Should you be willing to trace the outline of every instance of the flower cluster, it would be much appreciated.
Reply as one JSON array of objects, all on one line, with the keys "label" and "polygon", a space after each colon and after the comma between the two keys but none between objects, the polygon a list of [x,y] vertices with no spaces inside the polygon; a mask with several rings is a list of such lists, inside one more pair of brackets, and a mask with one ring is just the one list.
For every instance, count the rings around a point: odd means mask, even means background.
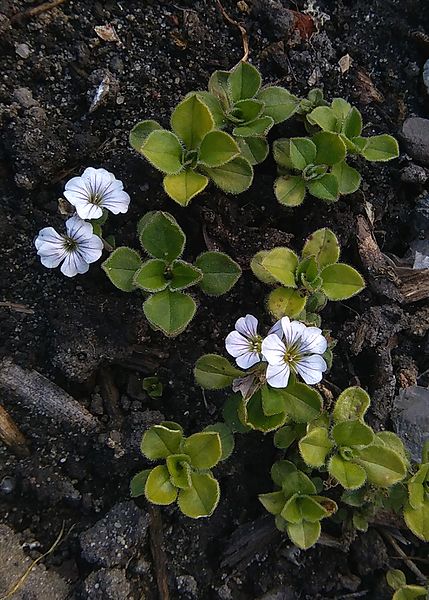
[{"label": "flower cluster", "polygon": [[280,319],[270,330],[264,340],[257,332],[258,321],[253,315],[249,314],[238,319],[235,325],[235,330],[226,337],[225,344],[227,352],[236,359],[237,366],[247,369],[262,361],[267,362],[266,377],[267,383],[273,388],[283,388],[287,387],[291,373],[298,375],[308,384],[312,385],[320,382],[327,367],[326,362],[322,356],[328,348],[327,341],[318,327],[310,327],[299,321],[291,321],[287,316]]}]

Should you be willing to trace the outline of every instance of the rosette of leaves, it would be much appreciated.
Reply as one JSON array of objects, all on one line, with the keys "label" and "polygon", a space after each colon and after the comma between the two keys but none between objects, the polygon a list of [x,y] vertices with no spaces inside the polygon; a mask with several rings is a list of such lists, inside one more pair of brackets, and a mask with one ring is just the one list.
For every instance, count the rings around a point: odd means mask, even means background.
[{"label": "rosette of leaves", "polygon": [[219,501],[220,494],[218,481],[214,478],[211,469],[231,454],[233,446],[233,435],[224,423],[219,423],[200,432],[185,438],[180,424],[172,422],[163,422],[151,427],[144,433],[141,444],[141,451],[146,458],[153,461],[162,460],[163,464],[141,471],[134,476],[130,485],[132,498],[144,495],[151,503],[159,505],[169,505],[176,501],[183,514],[192,518],[208,517],[213,513]]},{"label": "rosette of leaves", "polygon": [[281,86],[266,86],[261,88],[262,81],[259,71],[253,66],[246,62],[241,61],[230,71],[216,71],[211,75],[208,86],[209,91],[197,92],[198,97],[207,105],[215,122],[216,128],[225,129],[232,133],[238,144],[242,154],[252,165],[262,162],[267,157],[269,149],[266,137],[273,125],[284,121],[293,115],[299,107],[300,100]]},{"label": "rosette of leaves", "polygon": [[241,155],[239,145],[228,133],[215,129],[215,120],[207,107],[196,94],[192,93],[177,105],[171,116],[171,131],[162,128],[160,124],[152,120],[146,120],[137,124],[130,132],[130,145],[146,158],[153,166],[164,174],[163,186],[166,192],[173,200],[182,206],[187,206],[191,200],[205,189],[210,179],[221,189],[227,193],[238,194],[249,188],[253,178],[253,169],[248,160]]},{"label": "rosette of leaves", "polygon": [[316,325],[320,325],[320,318],[317,313],[325,307],[327,300],[339,301],[347,299],[359,293],[366,286],[362,277],[351,265],[338,262],[340,254],[339,243],[334,233],[329,228],[323,228],[312,233],[305,243],[300,257],[290,249],[285,247],[278,247],[268,251],[262,250],[252,258],[251,269],[258,279],[267,284],[277,286],[268,296],[267,301],[268,310],[277,319],[286,316],[299,319]]},{"label": "rosette of leaves", "polygon": [[273,492],[259,495],[259,499],[267,511],[274,515],[277,528],[282,532],[286,532],[293,543],[300,548],[307,549],[314,545],[320,537],[321,529],[321,520],[334,514],[337,509],[336,503],[329,498],[318,495],[316,483],[292,463],[285,459],[274,464],[271,470],[271,475],[274,482],[279,489]]},{"label": "rosette of leaves", "polygon": [[358,387],[351,387],[343,391],[336,401],[332,416],[332,422],[308,425],[306,435],[299,440],[299,450],[304,461],[309,467],[320,468],[327,466],[328,473],[346,489],[351,490],[360,488],[367,482],[382,488],[387,488],[403,480],[407,472],[407,461],[402,441],[393,433],[387,431],[376,433],[364,422],[364,416],[370,404],[370,398],[364,390]]},{"label": "rosette of leaves", "polygon": [[404,509],[404,518],[407,525],[412,532],[418,537],[424,541],[429,542],[429,439],[424,446],[422,454],[422,462],[413,476],[407,482],[408,497]]},{"label": "rosette of leaves", "polygon": [[[346,145],[348,153],[354,155],[359,155],[371,162],[384,162],[389,161],[399,156],[399,148],[396,139],[389,135],[385,134],[366,137],[362,137],[362,116],[358,109],[342,98],[336,98],[332,101],[331,106],[317,106],[311,112],[306,115],[307,123],[311,126],[319,128],[324,131],[338,134]],[[344,163],[341,168],[348,171],[349,167]],[[338,172],[340,167],[337,167]]]},{"label": "rosette of leaves", "polygon": [[245,371],[239,369],[233,365],[224,357],[214,354],[208,354],[199,358],[194,369],[194,375],[197,383],[205,389],[216,390],[232,387],[237,393],[228,398],[224,408],[224,418],[228,425],[237,431],[243,431],[256,430],[265,433],[276,430],[288,421],[296,423],[306,423],[315,419],[322,413],[322,398],[318,391],[304,383],[298,382],[292,374],[288,386],[282,389],[273,388],[265,382],[266,363],[262,362]]},{"label": "rosette of leaves", "polygon": [[419,585],[415,585],[407,584],[405,575],[401,570],[393,569],[386,573],[386,579],[389,586],[395,591],[391,600],[413,600],[417,598],[429,598],[429,586],[424,587]]},{"label": "rosette of leaves", "polygon": [[142,258],[139,253],[128,247],[118,247],[101,266],[114,285],[126,293],[138,289],[149,295],[143,304],[143,311],[151,326],[169,336],[173,337],[181,333],[191,321],[196,311],[196,302],[185,290],[197,285],[207,295],[217,296],[226,293],[235,285],[241,274],[241,267],[228,256],[220,252],[206,252],[200,255],[193,264],[181,259],[186,240],[185,234],[176,221],[168,212],[152,211],[143,216],[138,225],[138,233],[141,244],[148,257]]}]

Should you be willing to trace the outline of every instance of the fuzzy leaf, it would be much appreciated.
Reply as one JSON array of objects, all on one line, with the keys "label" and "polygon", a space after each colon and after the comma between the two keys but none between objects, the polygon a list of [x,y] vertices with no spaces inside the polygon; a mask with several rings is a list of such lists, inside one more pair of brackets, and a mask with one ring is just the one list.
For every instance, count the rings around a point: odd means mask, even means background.
[{"label": "fuzzy leaf", "polygon": [[138,152],[142,155],[142,148],[145,141],[149,134],[156,130],[161,130],[163,129],[160,124],[153,120],[145,120],[135,125],[132,129],[129,136],[130,145]]},{"label": "fuzzy leaf", "polygon": [[346,118],[350,112],[352,107],[351,107],[350,103],[342,98],[334,98],[331,104],[332,109],[337,118],[340,122],[344,122]]},{"label": "fuzzy leaf", "polygon": [[372,162],[385,162],[393,159],[399,157],[399,149],[397,140],[390,135],[385,134],[364,138],[360,138],[365,140],[365,143],[361,149],[360,152],[365,159]]},{"label": "fuzzy leaf", "polygon": [[220,459],[221,461],[225,460],[230,457],[234,449],[235,444],[234,440],[234,436],[232,430],[226,423],[219,422],[214,424],[207,426],[204,431],[214,432],[218,433],[220,437],[222,453]]},{"label": "fuzzy leaf", "polygon": [[240,61],[230,73],[228,80],[228,84],[231,97],[234,102],[245,99],[252,98],[258,93],[261,85],[261,76],[258,70],[253,66],[247,62]]},{"label": "fuzzy leaf", "polygon": [[191,485],[191,468],[189,462],[190,458],[185,454],[175,454],[167,457],[166,461],[166,465],[170,475],[171,483],[176,487],[182,489],[188,489]]},{"label": "fuzzy leaf", "polygon": [[293,167],[290,156],[290,138],[281,138],[273,141],[273,155],[276,162],[279,166],[285,169],[293,169]]},{"label": "fuzzy leaf", "polygon": [[307,182],[307,188],[310,193],[314,196],[318,198],[329,202],[333,202],[338,200],[339,194],[339,184],[336,176],[331,173],[327,173],[318,179]]},{"label": "fuzzy leaf", "polygon": [[267,416],[264,412],[262,404],[262,396],[260,391],[258,391],[249,399],[247,403],[243,400],[239,410],[239,415],[243,422],[252,429],[266,433],[277,429],[285,423],[286,415],[284,412],[273,415]]},{"label": "fuzzy leaf", "polygon": [[420,508],[414,509],[409,505],[406,506],[404,510],[404,519],[409,529],[420,539],[426,542],[429,542],[429,502],[427,499]]},{"label": "fuzzy leaf", "polygon": [[242,156],[249,161],[250,164],[253,165],[258,164],[262,162],[267,158],[269,151],[269,147],[268,143],[265,138],[259,137],[251,137],[249,138],[238,138],[237,140]]},{"label": "fuzzy leaf", "polygon": [[263,411],[265,415],[270,416],[285,412],[285,400],[281,389],[272,388],[266,384],[261,387],[262,401],[262,405]]},{"label": "fuzzy leaf", "polygon": [[264,258],[268,255],[269,251],[263,250],[256,253],[251,260],[250,266],[255,276],[261,281],[267,284],[276,284],[276,279],[264,268],[263,263]]},{"label": "fuzzy leaf", "polygon": [[196,284],[202,279],[203,275],[201,270],[186,262],[181,260],[176,260],[172,263],[171,270],[171,274],[170,289],[173,291],[185,289]]},{"label": "fuzzy leaf", "polygon": [[183,150],[181,143],[175,134],[166,130],[158,129],[149,134],[141,148],[141,152],[146,159],[157,169],[166,174],[174,174],[178,173],[182,170]]},{"label": "fuzzy leaf", "polygon": [[232,432],[243,433],[250,431],[250,428],[242,423],[239,416],[239,409],[242,403],[242,396],[239,394],[235,394],[228,397],[224,404],[222,412],[222,416],[228,426]]},{"label": "fuzzy leaf", "polygon": [[329,300],[342,300],[347,299],[359,293],[365,287],[365,283],[361,275],[352,267],[346,264],[338,263],[337,264],[329,265],[322,270],[321,275],[323,281],[322,290],[326,295]]},{"label": "fuzzy leaf", "polygon": [[134,290],[135,288],[133,281],[135,274],[142,265],[142,261],[140,255],[135,251],[127,247],[119,247],[102,263],[102,267],[111,282],[118,288],[123,291],[130,292]]},{"label": "fuzzy leaf", "polygon": [[214,354],[207,354],[200,357],[195,364],[194,375],[197,383],[202,387],[206,389],[220,389],[231,386],[234,379],[243,375],[245,373],[232,365],[227,359],[221,356]]},{"label": "fuzzy leaf", "polygon": [[292,542],[301,549],[307,549],[314,545],[320,537],[321,529],[320,522],[312,523],[304,521],[300,523],[290,524],[287,525],[287,532]]},{"label": "fuzzy leaf", "polygon": [[286,501],[284,495],[282,491],[277,491],[269,493],[263,494],[259,494],[258,498],[264,507],[270,514],[277,515],[281,513],[284,507]]},{"label": "fuzzy leaf", "polygon": [[133,280],[133,284],[137,287],[145,291],[152,292],[162,291],[167,287],[168,283],[167,279],[165,278],[166,264],[164,260],[160,259],[150,259],[144,263],[141,267],[135,274]]},{"label": "fuzzy leaf", "polygon": [[288,416],[296,423],[304,423],[312,421],[319,416],[322,408],[322,397],[316,390],[303,383],[297,382],[288,385],[288,387],[281,390],[284,397],[285,407]]},{"label": "fuzzy leaf", "polygon": [[230,103],[230,93],[228,83],[230,72],[226,71],[217,70],[212,73],[209,79],[208,86],[209,92],[219,99],[223,106],[228,106]]},{"label": "fuzzy leaf", "polygon": [[314,163],[316,158],[317,150],[316,145],[308,138],[297,137],[290,139],[290,158],[293,168],[299,170],[304,170],[306,166]]},{"label": "fuzzy leaf", "polygon": [[291,446],[293,442],[294,442],[305,434],[305,424],[295,424],[291,425],[286,425],[274,433],[274,446],[277,448],[286,450]]},{"label": "fuzzy leaf", "polygon": [[362,419],[364,416],[370,405],[370,397],[361,387],[349,387],[342,392],[336,401],[333,413],[333,417],[335,422],[347,421],[353,419]]},{"label": "fuzzy leaf", "polygon": [[173,112],[171,118],[171,127],[176,134],[184,143],[187,150],[198,148],[205,135],[214,128],[214,120],[207,106],[200,100],[196,94],[188,95],[182,102],[180,102]]},{"label": "fuzzy leaf", "polygon": [[143,305],[143,311],[150,324],[156,329],[160,330],[166,335],[170,337],[174,337],[179,334],[185,329],[192,319],[196,311],[196,305],[194,300],[188,295],[181,292],[173,291],[167,289],[153,295],[146,300]]},{"label": "fuzzy leaf", "polygon": [[298,256],[291,250],[284,247],[277,247],[267,252],[262,259],[261,264],[262,268],[266,271],[277,281],[287,287],[296,288],[295,278],[295,274],[298,264]]},{"label": "fuzzy leaf", "polygon": [[236,157],[231,161],[224,165],[219,167],[210,168],[208,167],[204,169],[207,174],[220,189],[228,193],[234,194],[238,194],[243,192],[249,188],[253,179],[253,169],[250,163],[243,157]]},{"label": "fuzzy leaf", "polygon": [[326,458],[333,446],[333,445],[329,438],[327,429],[321,427],[317,427],[313,429],[304,437],[299,442],[299,447],[301,455],[307,465],[314,467],[321,467],[325,464]]},{"label": "fuzzy leaf", "polygon": [[342,161],[333,166],[332,173],[338,181],[339,187],[339,193],[342,195],[347,195],[355,192],[359,189],[361,182],[361,176],[357,170],[351,167],[344,161]]},{"label": "fuzzy leaf", "polygon": [[237,263],[226,254],[219,252],[212,252],[208,251],[200,255],[195,262],[196,267],[201,270],[203,275],[199,284],[202,291],[208,295],[217,296],[224,294],[231,290],[241,276],[241,268]]},{"label": "fuzzy leaf", "polygon": [[337,117],[335,113],[331,107],[325,106],[317,106],[312,112],[307,115],[307,119],[309,123],[313,125],[317,125],[324,131],[332,132],[336,132],[337,128]]},{"label": "fuzzy leaf", "polygon": [[273,119],[275,124],[280,123],[290,118],[296,111],[299,105],[299,99],[285,89],[279,86],[269,86],[259,91],[257,98],[265,104],[263,114],[269,116]]},{"label": "fuzzy leaf", "polygon": [[375,485],[382,487],[389,487],[402,480],[405,476],[407,471],[406,466],[403,460],[397,453],[386,447],[382,447],[378,445],[373,445],[359,450],[355,460],[359,464],[365,469],[368,480]]},{"label": "fuzzy leaf", "polygon": [[248,138],[246,137],[255,137],[266,136],[268,132],[272,127],[274,123],[273,119],[267,116],[263,116],[252,121],[246,124],[237,126],[233,130],[233,136]]},{"label": "fuzzy leaf", "polygon": [[191,200],[205,189],[209,181],[207,177],[191,169],[186,169],[180,173],[173,175],[168,175],[164,177],[163,184],[165,192],[176,202],[182,206],[187,206]]},{"label": "fuzzy leaf", "polygon": [[[294,463],[286,460],[281,460],[274,463],[271,468],[271,477],[273,481],[277,486],[282,487],[285,482],[289,479],[290,475],[297,472],[297,468]],[[289,495],[291,495],[296,492],[295,488]]]},{"label": "fuzzy leaf", "polygon": [[326,131],[323,131],[316,134],[312,137],[312,141],[316,144],[317,150],[316,163],[332,166],[333,165],[344,160],[346,156],[346,147],[342,139],[338,134]]},{"label": "fuzzy leaf", "polygon": [[337,423],[332,430],[332,435],[337,445],[350,447],[361,446],[369,446],[374,440],[374,434],[371,428],[358,420],[350,420]]},{"label": "fuzzy leaf", "polygon": [[284,317],[282,316],[296,317],[301,313],[305,306],[306,298],[300,291],[288,288],[279,287],[271,292],[268,296],[267,301],[267,306],[270,313],[277,319]]},{"label": "fuzzy leaf", "polygon": [[192,472],[191,476],[192,482],[192,486],[187,490],[180,490],[178,498],[178,505],[183,514],[192,518],[197,518],[209,516],[213,513],[219,501],[220,495],[219,485],[216,479],[209,473],[202,473]]},{"label": "fuzzy leaf", "polygon": [[254,120],[260,116],[262,112],[264,107],[263,103],[257,100],[253,99],[245,99],[247,100],[242,100],[235,103],[233,113],[236,117],[239,122],[244,123],[250,122]]},{"label": "fuzzy leaf", "polygon": [[211,431],[204,431],[192,435],[185,440],[183,447],[183,451],[190,457],[192,466],[197,469],[209,469],[216,465],[221,460],[222,452],[221,441],[219,433]]},{"label": "fuzzy leaf", "polygon": [[216,128],[221,128],[224,126],[225,122],[224,112],[221,104],[219,98],[209,92],[203,91],[197,91],[197,96],[208,108],[211,114],[215,124]]},{"label": "fuzzy leaf", "polygon": [[367,477],[364,469],[360,466],[352,462],[344,460],[341,456],[337,454],[331,458],[328,464],[328,473],[335,479],[346,489],[359,489],[365,482]]},{"label": "fuzzy leaf", "polygon": [[312,480],[304,473],[298,470],[290,472],[287,477],[283,478],[282,487],[283,492],[288,499],[296,494],[307,494],[311,495],[316,493],[316,488]]},{"label": "fuzzy leaf", "polygon": [[140,242],[148,254],[155,258],[162,259],[169,264],[175,259],[179,257],[183,251],[186,239],[184,233],[172,215],[166,212],[158,211],[151,213],[149,218],[144,222],[140,221]]},{"label": "fuzzy leaf", "polygon": [[353,106],[348,113],[345,119],[344,124],[342,131],[345,136],[350,140],[356,137],[361,135],[362,129],[362,117],[360,112]]},{"label": "fuzzy leaf", "polygon": [[183,434],[181,430],[176,428],[174,423],[171,425],[167,423],[151,426],[144,434],[141,443],[141,451],[145,456],[151,460],[155,460],[167,458],[171,454],[176,454],[178,451],[183,438]]},{"label": "fuzzy leaf", "polygon": [[386,575],[386,579],[389,586],[395,590],[397,590],[406,585],[406,578],[404,573],[401,570],[393,569],[388,571]]},{"label": "fuzzy leaf", "polygon": [[274,190],[277,200],[282,204],[291,207],[299,206],[304,200],[306,192],[306,186],[304,180],[299,176],[283,176],[276,179],[274,185]]},{"label": "fuzzy leaf", "polygon": [[141,471],[135,475],[132,479],[130,483],[130,493],[132,498],[135,498],[144,495],[145,485],[151,469],[147,469]]},{"label": "fuzzy leaf", "polygon": [[320,268],[336,263],[338,261],[340,253],[340,249],[337,238],[331,230],[327,228],[323,228],[314,232],[307,238],[302,251],[302,258],[314,256]]},{"label": "fuzzy leaf", "polygon": [[240,150],[235,140],[228,134],[222,131],[210,131],[203,139],[201,143],[198,161],[201,164],[208,167],[217,167],[225,164],[240,154]]},{"label": "fuzzy leaf", "polygon": [[148,500],[154,504],[159,505],[168,505],[174,502],[177,497],[177,488],[171,484],[169,471],[165,465],[159,465],[151,470],[146,481],[145,488],[145,495]]}]

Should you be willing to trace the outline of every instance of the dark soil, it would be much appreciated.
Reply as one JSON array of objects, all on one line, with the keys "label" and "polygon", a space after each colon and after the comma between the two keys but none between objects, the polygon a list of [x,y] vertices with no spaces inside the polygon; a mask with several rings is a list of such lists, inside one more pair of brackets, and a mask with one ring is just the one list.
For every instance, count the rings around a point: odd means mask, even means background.
[{"label": "dark soil", "polygon": [[[286,210],[276,202],[272,190],[275,169],[271,158],[256,168],[255,184],[242,196],[229,197],[211,187],[184,211],[164,195],[159,174],[129,148],[128,132],[139,119],[152,118],[167,126],[172,107],[190,90],[205,88],[211,71],[231,68],[244,54],[239,29],[225,21],[215,0],[178,0],[70,1],[30,19],[24,13],[39,3],[31,0],[0,0],[0,241],[0,353],[25,368],[39,371],[79,400],[100,422],[99,433],[70,435],[28,415],[5,394],[0,399],[30,443],[31,457],[20,458],[0,445],[0,521],[21,534],[24,541],[38,540],[46,551],[64,524],[72,533],[44,563],[71,583],[71,597],[90,598],[96,566],[83,558],[78,537],[118,503],[129,499],[129,477],[146,465],[137,448],[144,428],[166,416],[193,432],[220,418],[224,395],[202,392],[193,382],[192,367],[202,352],[223,352],[223,341],[236,319],[250,311],[267,325],[271,324],[263,306],[267,289],[250,274],[249,259],[259,249],[290,243],[298,252],[307,234],[328,224],[340,238],[344,259],[364,271],[357,245],[356,216],[371,214],[377,242],[384,253],[404,258],[416,236],[414,205],[424,186],[401,181],[400,171],[411,163],[406,155],[388,164],[361,164],[364,184],[359,192],[332,205],[308,198],[300,209]],[[183,599],[390,598],[383,576],[388,567],[406,568],[376,530],[344,537],[337,525],[327,525],[329,540],[306,552],[298,552],[271,527],[256,494],[270,490],[269,468],[277,457],[270,436],[252,434],[238,439],[234,456],[217,470],[223,497],[212,519],[192,522],[171,506],[161,511],[171,598]],[[429,105],[421,84],[421,68],[429,53],[429,3],[424,0],[326,0],[313,2],[278,0],[224,0],[225,10],[249,31],[251,61],[262,71],[264,82],[282,84],[302,96],[314,85],[323,87],[327,99],[342,95],[363,112],[367,134],[388,132],[397,135],[405,118],[412,114],[428,117]],[[132,199],[128,214],[110,218],[105,233],[114,234],[118,244],[137,247],[136,222],[147,210],[162,209],[172,212],[188,235],[187,256],[192,259],[209,246],[225,250],[244,267],[244,275],[231,293],[219,300],[197,295],[200,309],[188,330],[172,341],[149,329],[143,317],[139,292],[127,295],[113,288],[98,264],[88,274],[70,280],[40,264],[33,245],[34,236],[44,226],[63,227],[58,204],[65,182],[88,166],[107,168],[123,181]],[[428,305],[423,301],[403,306],[373,284],[351,301],[327,305],[322,322],[339,341],[325,392],[359,383],[374,395],[373,423],[390,428],[389,409],[399,387],[413,384],[428,368]],[[157,598],[157,563],[153,561],[149,542],[134,551],[114,582],[124,598]],[[319,30],[308,40],[300,40],[286,9],[301,10],[312,4]],[[142,391],[141,378],[156,373],[164,384],[163,398],[152,400]],[[88,113],[94,93],[105,75],[111,79],[106,104]],[[93,27],[113,23],[121,44],[99,40]],[[416,539],[405,531],[408,555],[422,552]],[[348,73],[341,74],[337,61],[347,53],[354,59]],[[276,136],[289,135],[297,125],[286,123],[276,128]],[[356,339],[367,322],[363,343]],[[252,521],[257,532],[247,540]]]}]

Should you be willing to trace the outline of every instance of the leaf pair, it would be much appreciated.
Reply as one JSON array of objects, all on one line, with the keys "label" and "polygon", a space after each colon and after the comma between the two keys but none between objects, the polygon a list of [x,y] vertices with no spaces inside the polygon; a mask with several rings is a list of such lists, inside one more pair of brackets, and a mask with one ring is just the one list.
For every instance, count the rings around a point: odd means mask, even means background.
[{"label": "leaf pair", "polygon": [[406,579],[405,575],[400,569],[391,569],[386,575],[386,579],[389,586],[395,590],[392,600],[413,600],[419,598],[427,598],[429,593],[429,588],[417,585],[408,585]]},{"label": "leaf pair", "polygon": [[107,275],[114,285],[124,291],[129,292],[138,289],[151,294],[143,304],[144,314],[152,326],[169,336],[176,336],[184,330],[192,319],[196,311],[196,304],[193,298],[182,290],[198,284],[205,294],[216,296],[226,293],[234,286],[241,274],[241,270],[238,264],[225,254],[218,252],[208,252],[201,254],[193,265],[179,258],[185,248],[186,236],[174,218],[168,212],[154,211],[146,214],[137,225],[141,245],[150,257],[145,262],[137,252],[127,247],[118,247],[102,265]]},{"label": "leaf pair", "polygon": [[185,438],[181,427],[177,423],[164,422],[148,429],[143,436],[141,444],[141,451],[149,460],[165,460],[165,464],[138,473],[131,481],[131,495],[135,498],[144,494],[150,502],[160,505],[168,505],[177,500],[180,510],[189,517],[198,518],[211,515],[217,506],[220,494],[219,485],[210,470],[230,454],[232,434],[224,424],[216,424],[212,429],[197,433]]},{"label": "leaf pair", "polygon": [[251,263],[251,269],[258,279],[270,285],[280,284],[284,287],[277,288],[269,294],[267,302],[268,308],[272,315],[278,319],[284,316],[310,321],[318,324],[313,315],[324,307],[327,300],[343,300],[351,297],[360,292],[365,285],[362,277],[355,269],[346,264],[338,262],[340,251],[338,241],[334,233],[329,228],[324,228],[312,233],[304,245],[300,259],[290,248],[278,247],[268,251],[262,250],[253,257]]},{"label": "leaf pair", "polygon": [[215,129],[215,121],[209,109],[197,94],[191,93],[176,107],[171,116],[172,131],[165,130],[156,121],[148,120],[138,123],[130,133],[130,145],[146,158],[153,166],[164,174],[164,189],[171,198],[182,206],[187,206],[192,199],[204,190],[210,179],[223,191],[235,194],[245,191],[252,184],[253,172],[251,164],[240,155],[239,145],[228,133]]},{"label": "leaf pair", "polygon": [[287,532],[292,542],[300,548],[307,549],[316,543],[320,536],[321,530],[320,520],[330,516],[338,509],[336,503],[331,499],[317,495],[317,488],[313,481],[304,473],[298,470],[293,463],[283,460],[274,464],[271,471],[271,475],[274,482],[280,489],[270,493],[259,495],[259,499],[267,511],[275,515],[276,525],[279,530]]}]

